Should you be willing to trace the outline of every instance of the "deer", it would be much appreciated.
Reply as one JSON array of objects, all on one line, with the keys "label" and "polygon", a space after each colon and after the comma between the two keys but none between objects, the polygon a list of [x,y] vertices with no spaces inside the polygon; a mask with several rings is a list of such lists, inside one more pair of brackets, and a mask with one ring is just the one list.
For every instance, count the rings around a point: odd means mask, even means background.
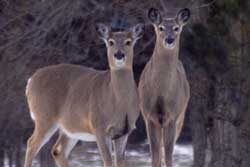
[{"label": "deer", "polygon": [[[180,10],[174,18],[167,17],[163,17],[160,11],[155,8],[150,8],[148,11],[148,18],[153,25],[156,35],[155,47],[152,56],[144,68],[139,81],[139,88],[140,106],[145,123],[149,142],[152,161],[152,167],[160,167],[163,159],[167,167],[172,167],[172,156],[175,142],[177,140],[182,128],[186,110],[190,96],[190,89],[182,62],[179,59],[180,36],[184,25],[187,23],[191,15],[190,9],[185,8]],[[164,155],[162,155],[162,146],[164,149]]]},{"label": "deer", "polygon": [[60,132],[59,137],[52,150],[52,154],[58,166],[63,167],[69,167],[68,156],[78,141],[96,141],[100,154],[102,158],[104,167],[112,167],[112,156],[110,148],[113,146],[115,167],[125,167],[125,148],[129,134],[136,128],[135,124],[140,112],[138,91],[134,80],[133,71],[133,49],[137,40],[143,36],[144,29],[144,25],[140,23],[126,31],[120,31],[116,32],[112,31],[110,27],[102,23],[97,23],[96,27],[96,31],[99,36],[105,43],[107,50],[107,54],[109,70],[104,71],[96,70],[92,68],[78,65],[66,64],[53,65],[42,68],[36,71],[28,81],[26,88],[26,94],[29,111],[35,125],[33,133],[27,142],[27,147],[24,167],[32,167],[32,162],[39,151],[58,130]]}]

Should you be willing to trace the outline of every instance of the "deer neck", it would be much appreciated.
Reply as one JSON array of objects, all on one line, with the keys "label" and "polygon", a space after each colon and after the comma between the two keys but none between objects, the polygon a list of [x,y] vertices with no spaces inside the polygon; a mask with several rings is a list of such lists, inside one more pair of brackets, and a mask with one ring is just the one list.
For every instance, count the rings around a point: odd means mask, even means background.
[{"label": "deer neck", "polygon": [[128,98],[129,94],[130,95],[132,96],[134,91],[135,91],[136,86],[134,80],[133,72],[132,69],[120,69],[118,70],[111,70],[111,81],[110,83],[116,99],[121,100],[119,99],[124,100],[124,97]]},{"label": "deer neck", "polygon": [[174,83],[176,77],[178,60],[179,50],[179,40],[178,40],[174,49],[170,50],[165,48],[162,43],[161,41],[156,41],[156,43],[152,58],[151,65],[152,70],[152,74],[151,74],[153,78],[158,78],[158,77],[162,78],[159,80],[167,80],[168,84]]},{"label": "deer neck", "polygon": [[152,62],[153,68],[154,68],[156,72],[160,72],[171,73],[176,71],[176,67],[178,62],[179,48],[179,41],[178,39],[175,48],[171,50],[164,47],[162,42],[157,40],[155,46],[155,47],[152,58]]}]

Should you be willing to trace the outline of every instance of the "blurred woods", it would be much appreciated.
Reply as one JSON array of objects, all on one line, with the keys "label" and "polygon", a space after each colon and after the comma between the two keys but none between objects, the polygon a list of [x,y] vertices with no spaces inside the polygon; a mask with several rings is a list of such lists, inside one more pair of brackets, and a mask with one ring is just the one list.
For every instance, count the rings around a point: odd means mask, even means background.
[{"label": "blurred woods", "polygon": [[[63,63],[79,64],[103,70],[108,68],[105,45],[97,36],[95,32],[95,22],[104,22],[115,30],[126,29],[139,22],[146,23],[146,33],[135,47],[134,70],[137,83],[141,72],[151,56],[154,46],[154,32],[146,17],[148,9],[153,6],[165,10],[172,18],[180,8],[189,7],[192,11],[192,21],[185,27],[181,40],[181,54],[180,58],[183,62],[191,85],[191,98],[184,128],[181,139],[185,141],[192,139],[194,148],[194,167],[248,167],[250,163],[250,81],[249,72],[250,52],[250,2],[246,0],[219,0],[208,6],[201,5],[210,2],[206,0],[133,0],[129,1],[121,0],[28,0],[24,1],[12,0],[0,0],[0,109],[0,167],[4,166],[3,157],[7,156],[10,163],[14,163],[18,167],[22,166],[22,154],[25,149],[26,141],[33,129],[33,124],[29,116],[24,92],[27,80],[38,68],[54,64]],[[140,117],[137,128],[130,141],[136,142],[146,138],[143,122]],[[47,151],[51,148],[47,145],[40,155],[42,166],[49,166],[45,163],[51,159]]]}]

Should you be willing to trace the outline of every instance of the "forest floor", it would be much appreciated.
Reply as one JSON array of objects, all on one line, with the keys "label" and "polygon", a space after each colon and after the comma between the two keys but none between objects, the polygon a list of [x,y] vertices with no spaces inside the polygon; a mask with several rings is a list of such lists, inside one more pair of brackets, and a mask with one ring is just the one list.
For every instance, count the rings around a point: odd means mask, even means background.
[{"label": "forest floor", "polygon": [[[102,163],[100,155],[95,143],[85,143],[75,148],[72,153],[70,159],[70,165],[76,167],[101,167]],[[144,144],[142,145],[134,145],[128,146],[128,148],[126,152],[126,158],[127,166],[132,167],[150,167],[151,161],[148,145]],[[172,167],[191,167],[193,164],[193,148],[191,144],[185,144],[183,145],[176,145],[174,151],[173,160],[174,158],[174,166]],[[40,167],[40,165],[38,161],[34,161],[33,167]],[[8,161],[6,159],[4,167],[9,167]],[[15,167],[15,165],[11,166]]]}]

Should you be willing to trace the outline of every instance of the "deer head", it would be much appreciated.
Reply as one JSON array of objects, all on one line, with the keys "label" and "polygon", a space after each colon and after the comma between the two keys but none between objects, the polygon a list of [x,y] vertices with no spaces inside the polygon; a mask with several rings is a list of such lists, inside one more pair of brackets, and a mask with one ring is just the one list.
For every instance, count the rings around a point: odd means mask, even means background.
[{"label": "deer head", "polygon": [[118,69],[125,68],[132,69],[133,59],[133,48],[137,40],[143,35],[144,29],[144,25],[142,24],[138,24],[130,29],[129,31],[125,32],[111,32],[109,28],[105,25],[100,23],[96,25],[96,29],[99,35],[104,41],[106,45],[107,49],[108,61],[109,61],[110,69]]},{"label": "deer head", "polygon": [[148,12],[148,16],[149,20],[153,23],[157,37],[157,43],[161,45],[165,47],[163,48],[170,49],[174,49],[178,42],[179,42],[179,38],[182,31],[183,26],[189,21],[191,14],[190,10],[186,8],[180,10],[176,16],[175,18],[163,18],[159,10],[154,8],[150,8]]}]

